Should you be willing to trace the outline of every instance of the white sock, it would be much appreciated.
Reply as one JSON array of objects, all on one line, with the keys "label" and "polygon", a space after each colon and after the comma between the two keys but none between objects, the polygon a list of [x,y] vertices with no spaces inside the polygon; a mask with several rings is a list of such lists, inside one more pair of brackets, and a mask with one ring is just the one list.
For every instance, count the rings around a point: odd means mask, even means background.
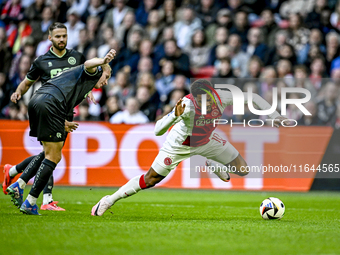
[{"label": "white sock", "polygon": [[50,193],[46,194],[43,194],[43,205],[49,204],[49,203],[53,202],[52,194]]},{"label": "white sock", "polygon": [[15,177],[18,173],[16,167],[16,165],[15,165],[11,167],[9,171],[9,176],[11,177]]},{"label": "white sock", "polygon": [[37,198],[34,197],[29,194],[27,197],[27,199],[31,206],[34,206],[36,204]]},{"label": "white sock", "polygon": [[[119,200],[126,197],[131,196],[142,190],[142,187],[140,185],[140,181],[143,183],[141,183],[144,189],[145,188],[147,187],[145,186],[144,175],[140,175],[133,178],[129,181],[113,194],[107,198],[113,204]],[[142,179],[142,180],[139,179],[143,178]]]},{"label": "white sock", "polygon": [[17,181],[19,185],[19,186],[21,189],[25,189],[26,183],[25,181],[20,178],[17,180]]}]

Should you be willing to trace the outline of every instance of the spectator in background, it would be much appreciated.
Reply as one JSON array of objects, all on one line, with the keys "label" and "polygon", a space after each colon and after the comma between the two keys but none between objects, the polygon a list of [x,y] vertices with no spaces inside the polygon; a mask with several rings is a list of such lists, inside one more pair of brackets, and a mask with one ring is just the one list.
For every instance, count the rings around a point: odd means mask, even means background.
[{"label": "spectator in background", "polygon": [[156,120],[156,116],[158,107],[158,104],[156,104],[149,99],[151,99],[151,95],[149,90],[148,88],[144,86],[141,86],[137,88],[136,97],[140,105],[140,111],[144,113],[148,118],[150,122],[154,122]]},{"label": "spectator in background", "polygon": [[240,36],[241,42],[243,44],[248,43],[247,37],[249,28],[248,19],[248,14],[244,11],[238,11],[235,15],[234,21],[234,25],[229,29],[230,34],[236,34]]},{"label": "spectator in background", "polygon": [[263,25],[261,28],[261,29],[263,36],[263,40],[268,46],[269,47],[274,47],[275,45],[275,38],[277,33],[280,29],[278,25],[276,23],[274,17],[274,15],[271,9],[267,8],[268,9],[264,9],[261,14],[261,18],[263,23]]},{"label": "spectator in background", "polygon": [[[140,31],[140,33],[141,37],[144,33],[143,34],[143,29],[140,25],[135,23],[135,14],[132,12],[127,12],[125,16],[121,25],[115,29],[114,33],[117,38],[120,42],[122,42],[125,47],[129,47],[128,38],[130,38],[133,32],[134,33],[136,31]],[[138,39],[141,40],[141,39],[142,38]]]},{"label": "spectator in background", "polygon": [[112,116],[119,111],[121,111],[119,104],[119,97],[115,95],[108,97],[104,106],[103,105],[103,110],[101,114],[100,115],[100,120],[105,121],[109,121]]},{"label": "spectator in background", "polygon": [[126,0],[114,0],[114,8],[108,10],[106,13],[104,20],[104,26],[110,27],[111,28],[115,30],[117,30],[120,25],[122,24],[123,20],[128,12],[132,12],[133,14],[133,9],[129,7],[126,6]]},{"label": "spectator in background", "polygon": [[86,101],[88,100],[84,100],[79,104],[78,109],[79,113],[78,115],[74,117],[74,121],[97,121],[100,119],[96,116],[94,116],[89,113],[89,107],[90,107],[88,102]]},{"label": "spectator in background", "polygon": [[308,90],[311,94],[311,98],[314,99],[317,95],[317,90],[313,85],[308,77],[308,72],[307,68],[303,65],[299,65],[294,67],[294,74],[295,82],[294,87],[300,88],[304,88]]},{"label": "spectator in background", "polygon": [[215,62],[217,58],[216,53],[217,48],[219,45],[223,45],[227,43],[228,37],[228,30],[224,27],[218,27],[216,30],[215,38],[216,44],[213,45],[210,51],[209,56],[208,65],[210,66],[214,65]]},{"label": "spectator in background", "polygon": [[207,44],[205,35],[203,30],[197,29],[199,30],[194,31],[193,35],[192,36],[190,45],[187,45],[183,50],[188,56],[189,58],[191,67],[193,72],[196,73],[198,68],[202,67],[207,65],[211,48]]},{"label": "spectator in background", "polygon": [[154,77],[151,73],[147,72],[140,74],[137,81],[137,88],[144,87],[145,87],[148,89],[151,96],[149,100],[152,104],[157,105],[161,104],[160,103],[160,95],[156,89]]},{"label": "spectator in background", "polygon": [[330,17],[330,21],[331,25],[339,30],[340,28],[340,1],[338,1],[336,5],[335,10],[331,15]]},{"label": "spectator in background", "polygon": [[185,54],[178,48],[175,40],[171,39],[167,41],[166,41],[164,47],[165,45],[165,59],[173,62],[175,67],[175,71],[176,73],[185,75],[186,77],[190,77],[191,73],[190,72],[190,62],[189,57]]},{"label": "spectator in background", "polygon": [[136,72],[132,75],[130,75],[130,80],[132,84],[136,84],[136,82],[142,74],[147,72],[148,73],[152,73],[153,65],[152,59],[149,57],[141,57],[138,62],[137,68],[137,72]]},{"label": "spectator in background", "polygon": [[187,92],[184,94],[189,94],[189,79],[188,79],[183,75],[176,75],[174,81],[173,80],[173,85],[174,89],[179,89],[184,90]]},{"label": "spectator in background", "polygon": [[290,87],[293,86],[293,80],[292,69],[292,65],[290,61],[286,59],[282,59],[280,60],[279,60],[276,68],[277,70],[278,78],[283,79]]},{"label": "spectator in background", "polygon": [[85,24],[89,16],[95,16],[99,18],[100,19],[99,23],[101,24],[103,22],[106,12],[106,6],[102,1],[104,0],[90,0],[90,5],[88,6],[87,7],[84,13],[81,17],[81,21]]},{"label": "spectator in background", "polygon": [[323,57],[318,57],[314,59],[313,60],[310,66],[311,73],[309,76],[309,78],[313,86],[317,91],[320,90],[320,89],[323,84],[323,78],[324,78],[328,77],[325,74],[325,62]]},{"label": "spectator in background", "polygon": [[321,124],[317,114],[317,106],[315,102],[311,100],[312,101],[307,102],[304,106],[311,114],[312,115],[303,115],[298,121],[298,125],[308,126],[312,126],[319,125]]},{"label": "spectator in background", "polygon": [[246,78],[254,79],[256,79],[260,78],[260,75],[263,67],[263,63],[260,58],[256,56],[252,56],[249,60],[248,65],[248,76],[247,74]]},{"label": "spectator in background", "polygon": [[8,0],[3,7],[1,11],[1,19],[7,25],[11,23],[18,24],[19,21],[23,19],[24,15],[24,9],[22,8],[21,1],[19,0]]},{"label": "spectator in background", "polygon": [[340,41],[339,35],[335,32],[330,32],[330,33],[326,35],[326,68],[328,75],[330,75],[332,68],[332,64],[335,59],[340,55],[339,46],[339,39]]},{"label": "spectator in background", "polygon": [[8,79],[5,73],[0,72],[0,119],[5,118],[5,108],[10,102],[10,97],[11,95],[14,91],[14,89]]},{"label": "spectator in background", "polygon": [[[84,28],[79,31],[79,43],[78,45],[74,47],[74,49],[81,53],[86,57],[89,50],[91,47],[91,43],[88,36],[87,32],[88,31]],[[115,48],[109,48],[112,49],[117,49]]]},{"label": "spectator in background", "polygon": [[277,60],[279,59],[278,57],[280,48],[285,44],[288,38],[288,34],[287,31],[283,30],[280,30],[276,33],[275,38],[275,45],[272,47],[268,49],[267,55],[265,61],[265,65],[274,65]]},{"label": "spectator in background", "polygon": [[[222,27],[228,37],[228,29],[230,29],[232,25],[232,19],[230,11],[227,9],[222,9],[218,11],[217,16],[216,23],[211,24],[204,30],[206,35],[208,45],[213,46],[220,43],[219,42],[217,38],[217,37],[221,32],[216,31],[221,29]],[[227,38],[226,38],[224,43],[226,43]]]},{"label": "spectator in background", "polygon": [[303,27],[301,15],[296,13],[297,14],[291,14],[290,13],[289,18],[288,39],[287,42],[294,47],[295,52],[297,53],[302,50],[302,49],[309,41],[309,36],[310,32],[307,28]]},{"label": "spectator in background", "polygon": [[247,75],[247,70],[249,58],[249,55],[242,51],[241,46],[242,46],[241,41],[241,37],[237,34],[231,34],[228,39],[228,44],[230,48],[231,52],[231,56],[232,62],[231,62],[233,70],[234,70],[234,75],[237,77],[246,77]]},{"label": "spectator in background", "polygon": [[321,26],[320,19],[321,21],[321,14],[323,10],[327,7],[327,0],[316,0],[314,8],[312,12],[309,12],[305,20],[305,23],[308,28],[320,28]]},{"label": "spectator in background", "polygon": [[200,19],[195,16],[195,12],[194,11],[191,7],[187,6],[183,8],[181,18],[182,16],[182,20],[178,21],[174,24],[174,34],[177,41],[177,44],[179,48],[183,48],[190,44],[193,33],[196,29],[200,29],[202,27],[202,23]]},{"label": "spectator in background", "polygon": [[140,105],[137,99],[133,97],[129,97],[126,101],[126,109],[123,111],[119,111],[110,118],[110,123],[115,124],[119,124],[123,123],[128,124],[141,124],[149,122],[148,118],[144,113],[140,111]]},{"label": "spectator in background", "polygon": [[137,22],[143,26],[146,26],[147,24],[148,16],[151,10],[152,10],[155,8],[157,1],[155,0],[144,0],[139,2],[141,3],[136,11],[136,18]]},{"label": "spectator in background", "polygon": [[226,83],[235,85],[236,83],[236,77],[233,73],[233,71],[231,67],[231,62],[230,58],[224,58],[220,60],[220,63],[217,69],[217,74],[212,78],[223,78]]},{"label": "spectator in background", "polygon": [[165,101],[170,91],[174,88],[173,86],[173,82],[175,78],[174,71],[174,66],[173,62],[165,60],[164,62],[163,60],[161,71],[161,76],[156,82],[156,88],[161,97],[161,101]]},{"label": "spectator in background", "polygon": [[42,15],[42,20],[39,20],[31,21],[32,32],[31,35],[32,37],[35,41],[37,43],[43,40],[44,36],[44,35],[48,35],[48,30],[49,26],[53,23],[53,12],[51,7],[50,6],[46,6],[43,8]]},{"label": "spectator in background", "polygon": [[7,41],[6,31],[5,28],[0,27],[0,60],[1,58],[0,65],[0,72],[4,73],[8,75],[10,69],[10,65],[7,63],[10,63],[12,59],[12,55],[8,46]]},{"label": "spectator in background", "polygon": [[42,19],[42,13],[45,6],[45,0],[35,0],[29,7],[25,9],[24,14],[30,21],[30,22],[35,21],[41,21]]},{"label": "spectator in background", "polygon": [[[92,43],[93,46],[97,48],[101,43],[105,43],[104,38],[102,41],[102,34],[104,33],[99,32],[99,27],[100,21],[99,17],[93,16],[89,16],[86,23],[87,34],[89,38],[89,39]],[[79,39],[78,40],[79,42]]]},{"label": "spectator in background", "polygon": [[216,5],[214,4],[214,0],[200,0],[200,2],[197,6],[196,11],[196,15],[202,22],[203,29],[204,28],[206,28],[215,21],[215,17],[217,16],[218,9]]},{"label": "spectator in background", "polygon": [[84,14],[86,10],[89,5],[90,0],[69,0],[71,5],[70,9],[78,10],[77,11],[77,12],[80,18],[83,14]]},{"label": "spectator in background", "polygon": [[263,97],[266,95],[267,91],[272,91],[273,88],[276,87],[277,77],[277,73],[274,67],[272,66],[269,66],[265,67],[261,74],[260,81],[260,83],[257,83],[257,90],[259,95]]},{"label": "spectator in background", "polygon": [[249,28],[247,39],[248,37],[248,44],[245,44],[243,50],[250,56],[255,56],[259,57],[263,62],[265,59],[268,47],[263,43],[262,44],[263,40],[261,29],[255,27],[250,29]]},{"label": "spectator in background", "polygon": [[320,28],[319,28],[322,32],[324,36],[328,34],[328,33],[333,31],[335,32],[339,32],[339,29],[335,28],[331,23],[330,19],[331,15],[331,10],[328,8],[324,8],[321,13]]},{"label": "spectator in background", "polygon": [[85,28],[85,24],[79,20],[80,16],[77,10],[78,9],[70,8],[67,12],[67,22],[65,23],[66,29],[67,27],[68,38],[67,45],[68,43],[68,48],[72,49],[78,45],[79,43],[79,32],[80,30]]},{"label": "spectator in background", "polygon": [[300,64],[305,64],[307,63],[308,53],[312,45],[313,46],[317,46],[320,50],[323,55],[326,53],[326,48],[323,44],[323,36],[320,30],[315,28],[310,30],[309,42],[305,45],[302,48],[297,54],[297,62]]},{"label": "spectator in background", "polygon": [[322,125],[331,125],[333,126],[335,124],[337,107],[336,102],[338,96],[339,90],[337,86],[332,82],[328,82],[325,86],[324,90],[325,90],[324,94],[324,98],[319,102],[317,104],[317,114],[319,118]]},{"label": "spectator in background", "polygon": [[166,26],[171,26],[175,23],[176,19],[176,13],[177,15],[176,6],[175,0],[165,0],[163,4],[162,9],[159,11],[164,23],[165,23]]},{"label": "spectator in background", "polygon": [[159,42],[155,47],[154,51],[156,59],[161,59],[165,57],[165,50],[164,46],[166,41],[175,39],[174,35],[174,31],[172,27],[165,27],[162,32],[161,38]]},{"label": "spectator in background", "polygon": [[164,25],[161,21],[159,13],[157,10],[152,10],[149,15],[148,18],[148,22],[146,27],[145,28],[146,34],[147,32],[148,37],[154,45],[160,40],[161,34],[164,27]]},{"label": "spectator in background", "polygon": [[107,94],[108,96],[117,95],[124,104],[126,100],[126,99],[132,96],[133,96],[135,91],[133,87],[129,82],[129,74],[126,70],[121,70],[117,72],[115,82],[106,88],[108,88]]},{"label": "spectator in background", "polygon": [[67,13],[68,7],[65,1],[59,0],[52,0],[51,6],[54,14],[53,16],[56,23],[57,22],[63,23],[67,22]]},{"label": "spectator in background", "polygon": [[113,37],[114,36],[112,28],[108,27],[103,29],[102,38],[103,36],[103,41],[98,48],[98,57],[103,58],[104,58],[107,53],[108,53],[111,48],[110,47],[110,41]]},{"label": "spectator in background", "polygon": [[108,64],[111,66],[112,72],[112,76],[115,76],[118,70],[120,70],[124,65],[125,62],[124,48],[122,52],[122,43],[121,43],[115,38],[111,38],[109,42],[110,48],[111,49],[115,49],[116,53],[116,54],[115,58]]},{"label": "spectator in background", "polygon": [[227,4],[228,8],[231,12],[235,13],[239,11],[244,8],[243,0],[227,0]]},{"label": "spectator in background", "polygon": [[22,55],[19,62],[19,67],[18,71],[13,74],[15,75],[11,78],[11,82],[14,88],[15,90],[20,83],[26,76],[27,73],[30,68],[32,60],[31,60],[30,56],[26,55]]}]

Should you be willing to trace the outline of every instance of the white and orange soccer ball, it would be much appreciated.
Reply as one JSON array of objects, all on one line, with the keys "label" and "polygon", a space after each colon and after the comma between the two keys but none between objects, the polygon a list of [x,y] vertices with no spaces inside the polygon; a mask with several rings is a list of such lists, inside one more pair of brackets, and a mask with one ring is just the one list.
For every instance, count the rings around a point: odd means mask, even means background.
[{"label": "white and orange soccer ball", "polygon": [[273,197],[269,197],[262,202],[260,208],[260,213],[263,219],[267,220],[270,219],[281,219],[284,215],[285,211],[285,207],[283,203],[280,199]]}]

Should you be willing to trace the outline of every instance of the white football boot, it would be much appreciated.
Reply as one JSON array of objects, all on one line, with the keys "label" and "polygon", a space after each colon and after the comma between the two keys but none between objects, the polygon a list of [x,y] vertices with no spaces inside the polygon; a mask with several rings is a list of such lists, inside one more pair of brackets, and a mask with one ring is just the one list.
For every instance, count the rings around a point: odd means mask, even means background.
[{"label": "white football boot", "polygon": [[106,198],[110,196],[109,195],[105,196],[94,206],[93,207],[91,211],[91,215],[94,216],[102,216],[105,212],[105,211],[109,209],[112,205],[108,200],[108,199]]},{"label": "white football boot", "polygon": [[230,178],[230,176],[228,172],[226,170],[225,166],[212,160],[208,159],[207,161],[206,159],[206,166],[211,167],[215,167],[215,171],[213,171],[214,174],[218,176],[221,180],[225,182],[229,182]]}]

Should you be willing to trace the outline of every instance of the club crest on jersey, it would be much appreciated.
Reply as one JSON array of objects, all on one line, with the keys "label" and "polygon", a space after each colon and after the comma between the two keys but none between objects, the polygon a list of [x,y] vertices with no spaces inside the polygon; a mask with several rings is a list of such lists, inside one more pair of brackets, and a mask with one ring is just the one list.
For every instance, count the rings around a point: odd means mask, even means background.
[{"label": "club crest on jersey", "polygon": [[219,111],[216,107],[214,110],[213,109],[211,113],[212,117],[215,117],[219,115]]},{"label": "club crest on jersey", "polygon": [[166,157],[164,160],[164,164],[168,166],[171,165],[172,161],[172,160],[170,157]]},{"label": "club crest on jersey", "polygon": [[68,63],[72,65],[75,65],[76,63],[76,59],[73,57],[69,57],[68,59]]}]

